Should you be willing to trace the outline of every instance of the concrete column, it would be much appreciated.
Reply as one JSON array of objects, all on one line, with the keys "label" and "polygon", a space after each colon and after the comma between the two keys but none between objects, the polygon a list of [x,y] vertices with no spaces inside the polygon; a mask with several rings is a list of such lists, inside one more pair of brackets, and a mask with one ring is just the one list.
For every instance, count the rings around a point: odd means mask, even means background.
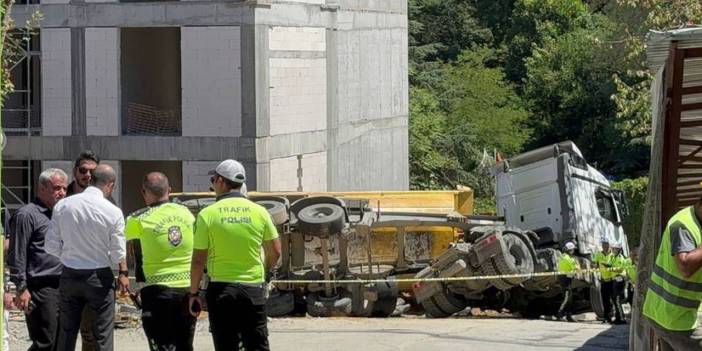
[{"label": "concrete column", "polygon": [[216,167],[219,162],[184,161],[182,164],[183,174],[182,173],[183,191],[186,192],[205,192],[209,191],[210,184],[208,172]]},{"label": "concrete column", "polygon": [[71,124],[72,128],[72,135],[84,136],[87,135],[87,128],[85,111],[86,109],[85,72],[85,28],[71,28],[71,76],[72,120]]},{"label": "concrete column", "polygon": [[237,137],[242,135],[242,120],[241,49],[240,26],[223,26],[221,27],[181,27],[182,119],[183,136],[216,136]]},{"label": "concrete column", "polygon": [[116,136],[120,135],[120,76],[119,28],[85,28],[85,61],[86,121],[87,135],[95,135]]},{"label": "concrete column", "polygon": [[66,28],[44,29],[43,27],[40,31],[41,43],[41,63],[42,97],[41,101],[42,107],[42,135],[49,136],[66,136],[71,135],[72,116],[71,53],[71,30]]}]

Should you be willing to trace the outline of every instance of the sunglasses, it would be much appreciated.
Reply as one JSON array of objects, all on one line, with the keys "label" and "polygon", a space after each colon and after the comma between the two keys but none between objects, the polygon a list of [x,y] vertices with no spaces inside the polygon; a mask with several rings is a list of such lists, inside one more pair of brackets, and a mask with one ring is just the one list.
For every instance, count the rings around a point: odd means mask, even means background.
[{"label": "sunglasses", "polygon": [[83,167],[80,167],[78,170],[79,173],[84,175],[92,171],[92,169],[88,169]]},{"label": "sunglasses", "polygon": [[215,184],[214,183],[216,179],[217,175],[214,175],[210,177],[210,180],[211,184]]}]

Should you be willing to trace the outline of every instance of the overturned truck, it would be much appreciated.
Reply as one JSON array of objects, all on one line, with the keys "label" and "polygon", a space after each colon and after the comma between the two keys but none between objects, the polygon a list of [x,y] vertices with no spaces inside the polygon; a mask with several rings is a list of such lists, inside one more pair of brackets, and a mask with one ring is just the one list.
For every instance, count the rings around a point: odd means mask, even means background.
[{"label": "overturned truck", "polygon": [[[629,255],[627,242],[621,223],[627,211],[622,192],[612,189],[608,181],[600,172],[588,165],[578,148],[570,141],[531,151],[495,165],[497,211],[501,221],[485,226],[472,227],[464,233],[462,241],[455,244],[426,268],[417,274],[417,278],[440,277],[489,276],[493,279],[421,283],[414,285],[415,300],[422,305],[429,317],[447,317],[469,306],[494,309],[505,308],[529,318],[537,318],[543,315],[555,315],[562,300],[563,291],[557,276],[542,276],[528,279],[520,274],[557,271],[558,261],[564,244],[569,241],[576,243],[576,258],[584,269],[592,267],[592,255],[596,253],[603,238],[622,245],[625,255]],[[576,312],[594,311],[602,317],[603,311],[598,278],[595,273],[582,273],[575,277],[573,287]]]},{"label": "overturned truck", "polygon": [[[495,309],[507,308],[528,317],[555,314],[563,292],[555,275],[534,278],[497,276],[555,271],[562,246],[569,240],[577,244],[577,255],[582,267],[588,268],[602,238],[621,243],[627,253],[627,243],[620,221],[626,214],[622,193],[611,188],[606,178],[588,164],[573,142],[565,142],[529,152],[499,163],[495,166],[497,216],[472,216],[472,190],[440,191],[321,193],[251,193],[249,198],[268,209],[281,235],[283,253],[276,272],[276,279],[288,283],[278,283],[269,298],[267,309],[270,317],[304,313],[314,316],[341,316],[386,317],[398,312],[398,304],[422,305],[427,316],[437,318],[449,316],[468,307]],[[598,279],[594,274],[583,274],[575,278],[575,306],[578,311],[594,310],[600,316],[603,312]],[[194,213],[214,200],[211,194],[175,194],[173,200],[189,207]],[[492,276],[488,279],[418,282],[413,284],[397,282],[398,278],[446,278],[447,277]],[[370,279],[382,282],[365,283]]]}]

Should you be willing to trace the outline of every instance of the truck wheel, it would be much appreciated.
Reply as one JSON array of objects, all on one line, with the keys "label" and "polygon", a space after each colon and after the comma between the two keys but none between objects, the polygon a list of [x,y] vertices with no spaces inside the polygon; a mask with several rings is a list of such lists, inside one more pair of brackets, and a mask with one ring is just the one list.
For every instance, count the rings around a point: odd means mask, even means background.
[{"label": "truck wheel", "polygon": [[601,285],[599,280],[595,275],[593,282],[590,286],[589,291],[590,304],[593,312],[595,313],[598,318],[603,319],[605,318],[603,299],[601,293]]},{"label": "truck wheel", "polygon": [[[382,283],[377,283],[365,285],[358,285],[351,288],[351,294],[353,302],[353,315],[357,317],[389,317],[395,312],[397,305],[397,301],[399,294],[399,289],[396,283],[392,279]],[[376,297],[371,299],[367,299],[368,292]]]},{"label": "truck wheel", "polygon": [[276,289],[277,290],[272,291],[266,303],[266,314],[270,317],[279,317],[287,315],[293,312],[295,308],[295,303],[294,294],[291,292],[282,292]]},{"label": "truck wheel", "polygon": [[377,300],[373,302],[373,307],[371,315],[373,317],[378,317],[383,318],[391,316],[394,313],[397,306],[397,299],[399,295],[399,289],[397,283],[391,280],[376,284],[375,289],[377,296]]},{"label": "truck wheel", "polygon": [[448,313],[439,308],[432,298],[422,301],[421,304],[424,309],[426,318],[444,318],[449,317],[454,313]]},{"label": "truck wheel", "polygon": [[[492,259],[499,274],[503,275],[520,274],[529,274],[534,272],[534,258],[527,245],[519,236],[508,233],[504,233],[503,238],[507,252],[501,256],[492,257]],[[512,285],[518,285],[528,279],[527,277],[512,277],[510,278],[501,278],[506,282]]]},{"label": "truck wheel", "polygon": [[425,310],[426,317],[435,318],[445,318],[463,310],[467,307],[467,302],[460,297],[449,291],[442,285],[445,288],[440,292],[435,294],[421,303]]},{"label": "truck wheel", "polygon": [[[493,276],[502,275],[499,271],[495,262],[495,258],[485,261],[481,267],[481,271],[484,276]],[[496,288],[500,290],[508,290],[515,286],[508,281],[502,278],[494,278],[489,280],[490,284],[491,284]]]},{"label": "truck wheel", "polygon": [[342,314],[347,316],[351,314],[351,308],[352,302],[350,298],[346,297],[332,296],[334,297],[325,297],[321,296],[316,293],[311,293],[306,296],[307,304],[307,313],[313,317],[330,317],[337,314]]},{"label": "truck wheel", "polygon": [[463,310],[467,307],[467,303],[461,298],[457,296],[449,291],[445,291],[444,293],[435,294],[432,298],[437,305],[443,310],[452,314],[459,312]]},{"label": "truck wheel", "polygon": [[269,200],[261,200],[255,202],[264,207],[268,212],[271,217],[274,224],[279,225],[283,224],[288,221],[289,217],[287,209],[283,203],[277,201]]},{"label": "truck wheel", "polygon": [[298,227],[299,231],[306,235],[321,236],[331,235],[341,232],[344,226],[344,211],[342,207],[332,204],[321,203],[308,206],[300,210],[297,215],[298,221]]}]

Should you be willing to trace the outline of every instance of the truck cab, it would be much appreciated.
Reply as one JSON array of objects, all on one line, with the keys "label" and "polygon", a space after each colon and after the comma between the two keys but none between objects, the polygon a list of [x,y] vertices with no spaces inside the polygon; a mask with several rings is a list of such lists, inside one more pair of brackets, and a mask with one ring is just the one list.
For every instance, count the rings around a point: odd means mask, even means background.
[{"label": "truck cab", "polygon": [[496,204],[498,215],[503,216],[507,225],[535,232],[538,236],[537,249],[551,247],[558,249],[568,241],[576,243],[579,254],[586,257],[597,252],[600,247],[600,243],[605,237],[611,243],[621,244],[625,255],[628,255],[628,246],[622,223],[623,218],[627,215],[627,209],[622,192],[612,188],[610,182],[601,172],[589,165],[580,151],[574,143],[568,141],[537,149],[498,163],[495,168],[496,184]]}]

